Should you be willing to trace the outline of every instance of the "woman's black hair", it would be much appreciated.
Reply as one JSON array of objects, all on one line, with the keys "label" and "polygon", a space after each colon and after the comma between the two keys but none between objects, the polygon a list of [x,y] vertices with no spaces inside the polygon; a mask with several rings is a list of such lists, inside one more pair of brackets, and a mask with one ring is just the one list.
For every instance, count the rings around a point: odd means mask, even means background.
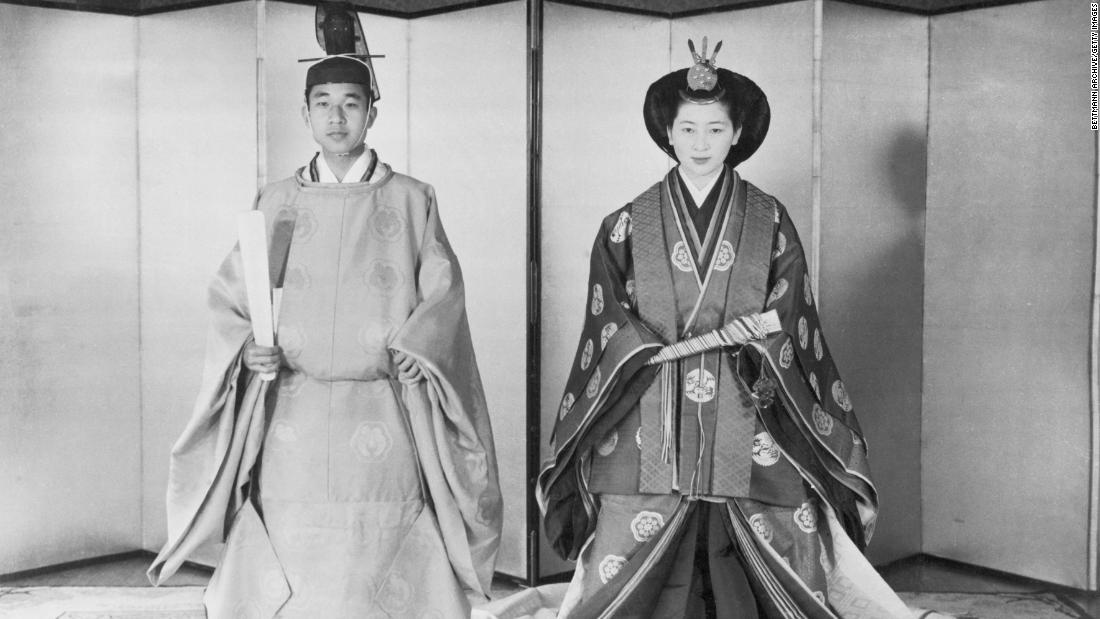
[{"label": "woman's black hair", "polygon": [[[715,102],[725,105],[734,129],[740,128],[742,132],[737,144],[731,148],[725,162],[729,167],[734,167],[751,156],[759,147],[767,133],[770,122],[770,109],[764,92],[753,82],[744,76],[719,67],[716,89],[721,89]],[[667,132],[682,105],[700,93],[687,91],[687,68],[669,73],[655,82],[648,89],[643,108],[645,123],[651,137],[664,152],[675,160],[676,156],[669,142]]]}]

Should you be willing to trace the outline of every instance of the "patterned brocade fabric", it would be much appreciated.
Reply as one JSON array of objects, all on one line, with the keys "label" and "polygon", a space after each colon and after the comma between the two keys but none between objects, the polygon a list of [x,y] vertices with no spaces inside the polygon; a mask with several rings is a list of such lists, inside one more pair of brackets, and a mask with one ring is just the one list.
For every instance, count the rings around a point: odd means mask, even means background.
[{"label": "patterned brocade fabric", "polygon": [[[149,571],[156,583],[170,576],[191,550],[209,537],[223,536],[227,547],[204,598],[210,617],[294,618],[371,616],[448,617],[468,615],[471,600],[487,599],[502,522],[502,505],[490,425],[467,322],[461,271],[444,233],[432,187],[380,165],[374,182],[337,184],[312,182],[305,173],[264,187],[256,206],[265,216],[272,247],[282,246],[285,256],[272,256],[273,281],[283,283],[277,337],[285,358],[277,378],[268,384],[243,367],[240,354],[251,329],[238,249],[229,254],[211,286],[212,332],[208,343],[205,379],[192,420],[174,449],[168,502],[169,540]],[[398,382],[390,350],[402,352],[422,369],[424,381]]]},{"label": "patterned brocade fabric", "polygon": [[[554,457],[540,475],[539,492],[549,542],[563,555],[577,558],[580,564],[561,616],[608,616],[608,608],[645,608],[649,588],[673,586],[672,557],[687,551],[681,540],[700,504],[726,504],[724,536],[737,551],[752,593],[767,617],[814,617],[859,616],[853,609],[870,598],[841,594],[838,577],[866,562],[858,555],[873,527],[878,499],[867,468],[865,444],[850,402],[822,334],[803,250],[790,218],[778,202],[730,171],[714,191],[725,201],[717,205],[704,235],[693,220],[673,173],[604,220],[593,245],[586,321],[554,428]],[[777,313],[783,332],[737,349],[714,349],[656,366],[643,365],[661,346],[717,329],[741,316],[770,310]],[[874,591],[891,610],[882,617],[901,616],[902,605],[884,584]]]}]

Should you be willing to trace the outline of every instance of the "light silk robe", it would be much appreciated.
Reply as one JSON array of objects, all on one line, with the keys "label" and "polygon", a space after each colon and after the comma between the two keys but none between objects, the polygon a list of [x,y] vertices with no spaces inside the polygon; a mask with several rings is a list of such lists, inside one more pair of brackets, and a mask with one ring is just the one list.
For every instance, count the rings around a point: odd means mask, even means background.
[{"label": "light silk robe", "polygon": [[[275,382],[264,383],[242,365],[241,353],[251,331],[239,249],[227,257],[209,290],[213,321],[208,343],[203,385],[192,419],[173,449],[168,490],[168,542],[149,570],[155,584],[169,577],[196,547],[213,536],[224,537],[227,546],[204,598],[211,617],[462,617],[488,594],[500,532],[502,512],[491,430],[466,318],[461,272],[441,226],[433,188],[381,165],[370,183],[312,183],[304,173],[264,187],[256,203],[267,219],[273,281],[282,283],[283,293],[277,329],[285,360]],[[404,352],[418,363],[426,378],[410,385],[397,381],[390,349]]]}]

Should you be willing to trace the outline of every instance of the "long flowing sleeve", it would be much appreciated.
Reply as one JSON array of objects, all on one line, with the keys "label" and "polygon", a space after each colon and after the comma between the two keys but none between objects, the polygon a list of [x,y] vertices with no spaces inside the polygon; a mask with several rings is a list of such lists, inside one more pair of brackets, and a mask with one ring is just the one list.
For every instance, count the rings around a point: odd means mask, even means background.
[{"label": "long flowing sleeve", "polygon": [[592,248],[583,329],[559,407],[552,442],[554,455],[540,474],[538,493],[546,532],[551,546],[562,556],[574,558],[595,524],[594,506],[581,478],[576,455],[584,453],[634,407],[657,375],[658,367],[644,364],[665,343],[638,316],[630,254],[630,236],[624,232],[630,218],[629,205],[607,216],[598,232]]},{"label": "long flowing sleeve", "polygon": [[243,500],[241,488],[256,457],[262,437],[262,408],[268,385],[243,368],[241,351],[251,332],[239,250],[235,248],[223,262],[209,288],[210,326],[208,332],[202,383],[190,420],[171,451],[167,495],[167,542],[149,569],[149,579],[157,585],[172,575],[192,551],[210,539],[224,537],[232,515]]},{"label": "long flowing sleeve", "polygon": [[785,209],[777,203],[778,226],[775,234],[765,309],[777,311],[783,328],[782,332],[745,348],[742,355],[752,361],[744,365],[760,366],[759,374],[748,373],[748,383],[753,384],[760,375],[774,382],[777,399],[763,419],[770,423],[773,436],[796,459],[837,511],[850,537],[862,548],[871,535],[877,508],[877,493],[870,478],[865,441],[846,390],[823,335],[803,247],[792,222]]},{"label": "long flowing sleeve", "polygon": [[389,346],[414,358],[425,374],[425,380],[401,386],[408,412],[420,464],[451,563],[463,586],[475,595],[488,596],[502,524],[502,506],[491,426],[471,338],[465,306],[463,281],[460,267],[441,226],[433,192],[430,196],[428,219],[420,251],[420,263],[417,282],[420,301]]}]

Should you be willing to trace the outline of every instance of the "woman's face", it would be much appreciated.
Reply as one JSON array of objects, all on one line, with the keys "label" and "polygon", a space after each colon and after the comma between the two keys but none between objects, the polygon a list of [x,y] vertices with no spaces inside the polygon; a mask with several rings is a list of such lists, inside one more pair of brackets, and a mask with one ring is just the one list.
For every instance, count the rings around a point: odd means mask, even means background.
[{"label": "woman's face", "polygon": [[721,103],[699,104],[685,101],[680,106],[676,116],[668,130],[669,141],[680,163],[681,169],[690,180],[704,184],[720,171],[731,147],[737,143],[742,129],[734,129],[726,105]]}]

